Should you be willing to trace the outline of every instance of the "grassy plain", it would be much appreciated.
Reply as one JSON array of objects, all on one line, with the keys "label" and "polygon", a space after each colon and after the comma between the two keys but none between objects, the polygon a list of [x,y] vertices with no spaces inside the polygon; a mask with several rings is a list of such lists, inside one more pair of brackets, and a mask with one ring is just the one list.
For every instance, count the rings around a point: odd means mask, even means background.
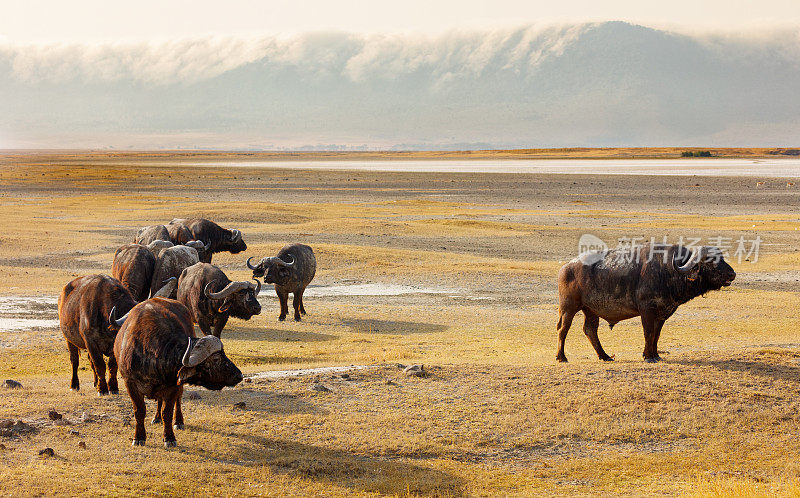
[{"label": "grassy plain", "polygon": [[[277,298],[265,296],[263,314],[250,321],[231,320],[222,337],[227,352],[246,374],[292,368],[343,365],[377,365],[348,374],[254,380],[218,394],[194,388],[201,399],[184,398],[187,429],[177,434],[178,449],[163,449],[159,426],[148,427],[148,446],[132,449],[131,406],[126,394],[98,399],[91,389],[91,372],[84,354],[80,394],[69,392],[69,359],[58,329],[0,333],[0,378],[20,380],[23,390],[0,390],[0,419],[24,420],[37,431],[19,438],[0,437],[0,495],[94,494],[391,495],[487,496],[552,494],[783,495],[800,495],[800,334],[798,330],[800,194],[777,180],[759,188],[751,178],[607,177],[572,175],[439,174],[203,168],[141,164],[133,157],[8,155],[0,171],[0,296],[54,296],[73,276],[109,272],[114,249],[132,238],[139,226],[199,215],[242,230],[249,247],[244,255],[219,254],[214,260],[232,278],[246,279],[245,257],[274,254],[285,242],[312,244],[319,260],[315,285],[392,284],[436,291],[395,296],[307,296],[304,322],[277,322]],[[600,338],[617,359],[612,365],[598,362],[576,319],[567,342],[568,365],[555,364],[556,271],[575,254],[582,233],[592,233],[611,243],[621,237],[762,238],[758,261],[732,261],[739,276],[732,287],[689,302],[666,324],[660,345],[665,362],[653,365],[641,362],[642,332],[636,319],[601,329]],[[395,364],[423,363],[432,375],[425,379],[405,377]],[[58,410],[71,425],[60,425],[47,419],[49,408]],[[39,458],[38,450],[53,447],[56,457]],[[53,317],[53,307],[43,307],[41,315]],[[317,382],[329,392],[311,390]]]}]

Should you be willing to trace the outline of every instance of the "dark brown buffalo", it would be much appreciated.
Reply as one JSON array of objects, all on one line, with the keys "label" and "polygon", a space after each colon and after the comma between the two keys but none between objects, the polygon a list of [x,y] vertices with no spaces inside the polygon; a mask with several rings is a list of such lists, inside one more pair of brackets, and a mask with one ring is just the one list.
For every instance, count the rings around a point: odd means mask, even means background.
[{"label": "dark brown buffalo", "polygon": [[127,244],[117,249],[115,253],[112,268],[112,276],[121,282],[131,293],[135,300],[140,302],[148,298],[151,292],[151,282],[156,262],[156,258],[151,250],[147,246],[139,244]]},{"label": "dark brown buffalo", "polygon": [[[117,366],[113,352],[113,344],[119,328],[113,320],[112,310],[118,311],[120,315],[131,309],[136,303],[135,299],[124,285],[119,281],[106,275],[95,275],[76,278],[66,285],[59,296],[58,305],[60,328],[67,342],[72,368],[71,389],[78,391],[80,387],[77,373],[79,364],[79,349],[87,349],[94,376],[94,384],[99,394],[118,393],[118,386],[116,376]],[[108,357],[108,383],[105,378],[106,366],[103,356]]]},{"label": "dark brown buffalo", "polygon": [[[182,226],[188,229],[193,239],[203,241],[204,244],[210,244],[210,249],[201,255],[200,262],[211,263],[213,253],[215,253],[227,251],[236,254],[246,250],[248,245],[243,241],[241,232],[238,230],[228,230],[221,227],[212,221],[202,218],[195,218],[191,219],[173,219],[167,227],[167,228],[176,233],[184,233],[178,226]],[[170,229],[170,225],[177,226]]]},{"label": "dark brown buffalo", "polygon": [[139,230],[134,242],[143,245],[147,245],[156,240],[161,240],[170,241],[170,236],[165,225],[154,225],[152,226],[144,227]]},{"label": "dark brown buffalo", "polygon": [[264,276],[265,283],[273,283],[280,302],[281,312],[278,320],[283,321],[288,313],[288,294],[293,293],[294,320],[301,321],[301,314],[306,314],[302,299],[304,291],[315,276],[316,260],[313,251],[309,246],[301,244],[293,244],[283,247],[276,256],[263,258],[255,267],[249,261],[253,258],[248,258],[246,265],[253,271],[253,278]]},{"label": "dark brown buffalo", "polygon": [[218,338],[231,316],[242,319],[248,320],[254,315],[260,314],[261,306],[257,299],[261,286],[260,282],[230,281],[223,271],[213,265],[205,263],[198,263],[183,270],[178,282],[177,300],[183,303],[190,311],[194,321],[206,335],[212,334]]},{"label": "dark brown buffalo", "polygon": [[176,443],[173,427],[173,411],[175,415],[175,428],[182,429],[184,422],[180,404],[184,384],[197,385],[216,390],[235,385],[243,380],[242,372],[226,357],[220,339],[213,336],[195,337],[191,314],[184,305],[175,300],[156,297],[143,302],[134,307],[126,317],[114,344],[114,353],[119,363],[119,370],[133,403],[136,425],[133,446],[145,445],[146,436],[144,421],[146,413],[145,398],[156,399],[159,405],[160,418],[164,424],[164,447],[175,447]]},{"label": "dark brown buffalo", "polygon": [[600,317],[612,327],[620,321],[641,315],[645,338],[644,359],[648,362],[660,361],[657,344],[664,322],[684,303],[709,291],[730,285],[735,278],[735,272],[723,259],[719,248],[703,247],[690,251],[680,245],[645,244],[632,248],[623,248],[601,253],[591,253],[571,261],[562,267],[558,275],[560,317],[557,328],[559,333],[557,360],[565,363],[564,343],[574,316],[579,310],[585,314],[584,331],[601,360],[607,361],[614,360],[602,349],[597,332]]},{"label": "dark brown buffalo", "polygon": [[[177,245],[163,249],[160,254],[156,259],[150,290],[152,295],[165,284],[166,281],[172,278],[178,279],[185,268],[187,268],[199,262],[199,254],[203,249],[201,241],[192,241],[184,245]],[[176,298],[176,292],[166,297]]]}]

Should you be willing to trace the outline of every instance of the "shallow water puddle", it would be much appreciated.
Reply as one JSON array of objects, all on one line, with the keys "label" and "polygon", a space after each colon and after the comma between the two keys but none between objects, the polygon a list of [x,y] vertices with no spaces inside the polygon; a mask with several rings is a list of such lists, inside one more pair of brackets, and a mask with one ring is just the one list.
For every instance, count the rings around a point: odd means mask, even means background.
[{"label": "shallow water puddle", "polygon": [[[432,288],[392,284],[368,283],[366,284],[334,285],[328,286],[310,286],[304,291],[304,297],[346,296],[396,296],[412,294],[450,294],[460,292],[453,289]],[[274,291],[268,288],[262,291],[259,295],[272,295]]]},{"label": "shallow water puddle", "polygon": [[0,296],[0,332],[33,330],[43,328],[55,328],[59,326],[59,322],[57,318],[57,297],[31,297],[9,296]]},{"label": "shallow water puddle", "polygon": [[252,379],[278,379],[311,375],[341,373],[356,370],[362,370],[367,369],[376,368],[380,365],[351,365],[349,366],[343,366],[323,367],[291,370],[269,371],[261,372],[245,376]]}]

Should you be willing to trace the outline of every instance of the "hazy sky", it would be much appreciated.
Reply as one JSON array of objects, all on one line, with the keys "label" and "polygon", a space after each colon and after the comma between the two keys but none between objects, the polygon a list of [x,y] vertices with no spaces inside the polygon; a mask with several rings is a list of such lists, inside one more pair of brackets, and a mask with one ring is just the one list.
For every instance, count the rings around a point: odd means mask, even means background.
[{"label": "hazy sky", "polygon": [[9,0],[0,2],[0,36],[14,43],[53,42],[138,41],[214,35],[239,35],[292,34],[321,30],[379,33],[392,32],[437,32],[453,29],[482,29],[543,23],[621,20],[652,26],[684,29],[707,28],[736,29],[775,24],[800,24],[800,1],[796,0],[510,0],[341,0],[141,0],[124,2],[103,0]]},{"label": "hazy sky", "polygon": [[391,1],[318,0],[73,1],[0,0],[0,148],[161,148],[184,147],[275,149],[355,147],[404,149],[670,145],[747,146],[797,146],[800,139],[800,0],[656,0],[486,0],[415,0]]}]

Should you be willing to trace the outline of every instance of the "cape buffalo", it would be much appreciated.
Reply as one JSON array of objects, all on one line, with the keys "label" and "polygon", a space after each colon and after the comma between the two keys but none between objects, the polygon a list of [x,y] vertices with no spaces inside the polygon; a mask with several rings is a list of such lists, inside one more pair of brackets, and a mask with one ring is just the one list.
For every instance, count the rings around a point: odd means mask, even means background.
[{"label": "cape buffalo", "polygon": [[145,398],[156,399],[159,405],[160,417],[164,424],[164,447],[175,447],[176,443],[173,427],[173,411],[175,415],[175,428],[182,429],[184,422],[180,404],[184,384],[198,385],[214,390],[219,390],[226,386],[234,386],[243,380],[242,373],[225,355],[220,339],[213,336],[195,337],[191,314],[184,305],[175,300],[156,297],[138,304],[127,315],[114,343],[114,353],[119,363],[119,370],[133,403],[136,425],[133,446],[145,445],[146,436],[144,421],[146,413]]},{"label": "cape buffalo", "polygon": [[[179,278],[184,269],[199,262],[199,248],[202,252],[202,242],[198,241],[192,241],[184,245],[177,245],[164,249],[157,258],[154,270],[150,290],[153,295],[171,277]],[[176,294],[174,293],[168,297],[175,299]]]},{"label": "cape buffalo", "polygon": [[167,227],[176,233],[184,233],[178,228],[170,228],[170,225],[177,225],[186,227],[189,231],[193,239],[202,241],[206,244],[210,244],[210,249],[203,254],[200,261],[207,263],[211,263],[213,253],[226,251],[236,254],[246,250],[248,245],[243,241],[241,232],[238,230],[228,230],[221,227],[215,223],[209,220],[201,218],[196,218],[192,219],[173,219]]},{"label": "cape buffalo", "polygon": [[[127,288],[119,281],[106,275],[94,275],[76,278],[66,285],[59,296],[58,309],[60,328],[67,342],[72,368],[71,389],[77,391],[80,387],[77,373],[79,364],[79,349],[87,349],[94,376],[94,383],[99,395],[118,394],[118,387],[116,375],[117,366],[113,352],[113,345],[118,329],[111,312],[115,310],[123,314],[132,308],[137,303]],[[108,356],[108,383],[105,378],[106,365],[103,356]]]},{"label": "cape buffalo", "polygon": [[277,256],[263,258],[255,267],[250,263],[251,257],[247,261],[247,267],[253,270],[253,278],[264,276],[265,283],[273,283],[280,302],[281,312],[278,320],[283,321],[288,313],[288,294],[293,293],[294,320],[301,321],[301,314],[306,314],[302,299],[304,290],[314,278],[316,267],[316,261],[313,251],[309,246],[301,244],[292,244],[284,247],[278,252]]},{"label": "cape buffalo", "polygon": [[219,338],[230,316],[241,319],[248,320],[254,315],[260,314],[261,306],[256,298],[262,285],[259,281],[255,283],[244,281],[231,282],[221,269],[213,265],[205,263],[198,263],[183,270],[178,282],[177,300],[183,303],[190,310],[193,320],[206,335],[212,334]]},{"label": "cape buffalo", "polygon": [[151,250],[147,246],[139,244],[127,244],[117,249],[115,253],[112,268],[112,276],[121,282],[131,293],[135,300],[141,302],[149,297],[151,290],[151,282],[156,262],[156,258]]},{"label": "cape buffalo", "polygon": [[724,261],[720,250],[713,247],[704,247],[689,251],[681,245],[645,244],[632,248],[622,248],[600,253],[590,253],[571,261],[562,267],[558,276],[559,300],[558,345],[557,360],[565,363],[564,342],[574,316],[579,310],[585,314],[584,332],[601,360],[608,361],[613,359],[602,348],[597,333],[600,318],[606,320],[612,328],[618,321],[641,316],[645,339],[644,358],[647,362],[659,361],[657,343],[664,323],[681,305],[698,296],[731,284],[736,275],[733,269]]},{"label": "cape buffalo", "polygon": [[134,242],[143,245],[147,245],[156,240],[164,240],[169,241],[170,237],[166,227],[163,225],[154,225],[152,226],[144,227],[139,230]]}]

